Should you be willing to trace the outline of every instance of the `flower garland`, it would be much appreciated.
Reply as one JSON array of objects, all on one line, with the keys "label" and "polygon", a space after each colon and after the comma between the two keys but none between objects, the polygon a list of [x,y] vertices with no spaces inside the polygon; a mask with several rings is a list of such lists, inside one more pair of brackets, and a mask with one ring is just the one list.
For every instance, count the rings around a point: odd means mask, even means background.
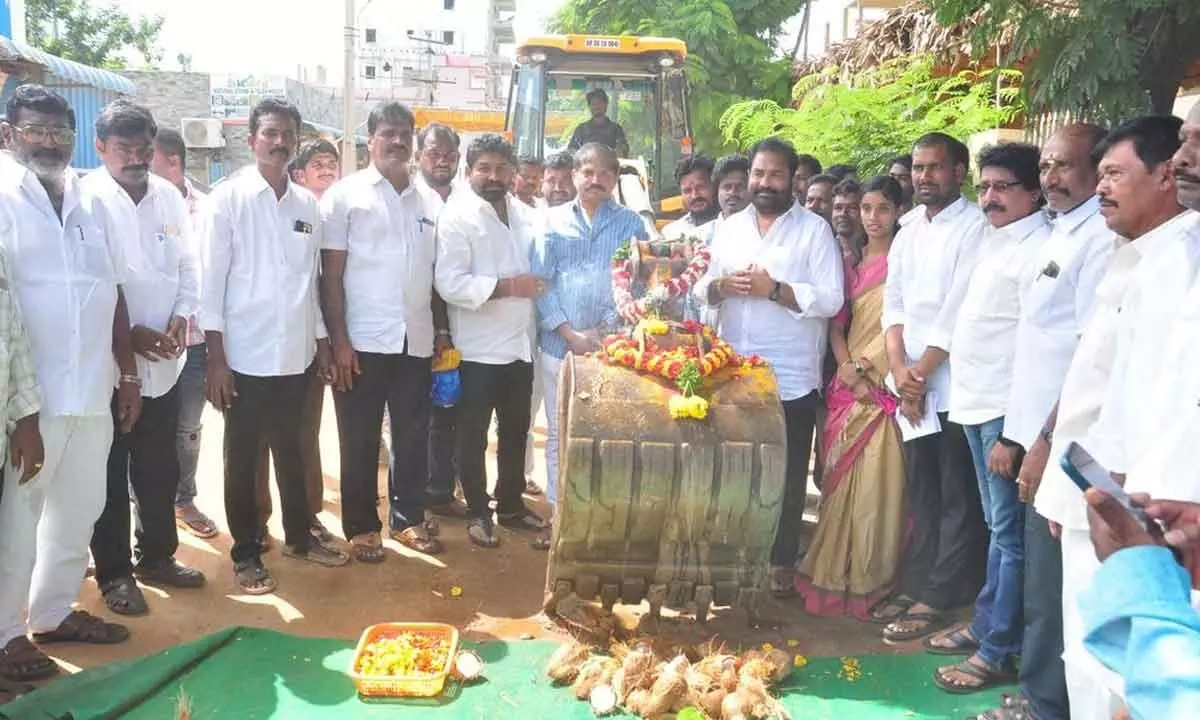
[{"label": "flower garland", "polygon": [[649,293],[641,299],[634,299],[631,289],[633,280],[633,253],[638,251],[628,241],[613,254],[611,267],[614,303],[621,318],[632,325],[647,315],[650,309],[663,303],[667,300],[687,293],[709,268],[710,256],[708,248],[700,244],[688,265],[680,275],[661,284],[662,291]]}]

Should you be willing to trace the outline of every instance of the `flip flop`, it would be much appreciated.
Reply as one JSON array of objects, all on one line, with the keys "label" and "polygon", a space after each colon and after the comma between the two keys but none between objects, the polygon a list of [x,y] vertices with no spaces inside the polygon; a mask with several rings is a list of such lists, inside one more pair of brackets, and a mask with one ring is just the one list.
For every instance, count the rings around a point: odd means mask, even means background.
[{"label": "flip flop", "polygon": [[81,643],[107,645],[120,643],[128,639],[129,635],[128,629],[123,625],[106,622],[100,618],[82,610],[74,610],[65,618],[55,630],[33,634],[33,640],[39,644],[64,643]]},{"label": "flip flop", "polygon": [[[953,622],[952,616],[948,613],[941,611],[931,611],[916,613],[906,612],[886,627],[883,632],[883,641],[888,644],[899,644],[922,638],[943,629]],[[924,623],[921,626],[907,629],[901,629],[897,627],[900,623],[908,623],[915,622]]]},{"label": "flip flop", "polygon": [[467,529],[468,537],[471,543],[479,547],[486,548],[497,548],[500,544],[500,539],[495,533],[490,519],[482,518],[474,518],[468,522]]},{"label": "flip flop", "polygon": [[[956,655],[972,655],[980,648],[977,640],[969,634],[967,626],[965,626],[942,633],[936,633],[925,637],[922,643],[925,650],[931,654],[951,656]],[[950,644],[940,646],[933,643],[940,638],[944,638]]]},{"label": "flip flop", "polygon": [[250,595],[262,595],[274,592],[277,586],[276,582],[264,565],[259,560],[254,560],[236,564],[234,568],[235,581],[241,592]]},{"label": "flip flop", "polygon": [[[1016,674],[1010,670],[977,665],[968,659],[948,667],[936,669],[933,675],[934,683],[939,689],[950,694],[961,695],[973,694],[1001,685],[1009,685],[1016,682]],[[979,681],[979,685],[964,685],[955,683],[947,679],[942,672],[947,670],[955,671]]]},{"label": "flip flop", "polygon": [[378,533],[368,533],[351,537],[350,544],[355,561],[371,564],[378,564],[385,560],[385,552],[380,537]]},{"label": "flip flop", "polygon": [[547,522],[539,515],[527,509],[513,513],[498,515],[498,520],[500,525],[512,529],[538,532],[546,530],[549,526]]},{"label": "flip flop", "polygon": [[416,525],[399,532],[392,530],[389,537],[401,544],[420,553],[431,555],[435,555],[443,552],[443,547],[440,541],[430,535],[422,525]]},{"label": "flip flop", "polygon": [[[871,608],[869,618],[872,623],[886,625],[900,618],[912,605],[916,604],[916,600],[902,593],[892,593],[877,603]],[[890,607],[898,609],[895,613],[885,614],[881,612]]]}]

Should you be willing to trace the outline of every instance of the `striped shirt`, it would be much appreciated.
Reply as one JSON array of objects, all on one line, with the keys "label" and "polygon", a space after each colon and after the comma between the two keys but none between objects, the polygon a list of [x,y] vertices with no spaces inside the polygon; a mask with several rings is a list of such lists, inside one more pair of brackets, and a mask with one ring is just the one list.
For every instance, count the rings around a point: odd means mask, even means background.
[{"label": "striped shirt", "polygon": [[532,271],[548,281],[548,289],[537,301],[539,340],[542,351],[556,358],[563,358],[567,352],[567,344],[555,330],[566,322],[575,330],[582,331],[596,327],[615,328],[619,321],[612,295],[611,263],[614,252],[632,238],[649,239],[644,223],[637,213],[611,200],[598,208],[590,223],[576,200],[545,211],[543,225],[536,234]]},{"label": "striped shirt", "polygon": [[4,253],[0,248],[0,400],[3,404],[0,414],[0,462],[8,463],[7,445],[10,433],[16,421],[40,411],[40,394],[30,348],[17,304],[9,285],[9,275]]}]

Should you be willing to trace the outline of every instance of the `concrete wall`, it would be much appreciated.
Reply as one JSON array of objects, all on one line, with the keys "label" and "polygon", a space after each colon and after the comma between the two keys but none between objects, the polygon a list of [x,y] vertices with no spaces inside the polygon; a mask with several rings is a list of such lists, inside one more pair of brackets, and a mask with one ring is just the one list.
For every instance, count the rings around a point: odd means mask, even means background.
[{"label": "concrete wall", "polygon": [[[134,98],[135,102],[146,106],[153,114],[160,127],[181,131],[181,121],[185,118],[206,118],[211,116],[210,93],[210,75],[206,73],[194,73],[159,71],[122,71],[122,74],[136,83],[138,90]],[[214,160],[220,162],[222,149],[190,148],[187,154],[187,175],[193,182],[205,187],[210,184],[210,165]]]}]

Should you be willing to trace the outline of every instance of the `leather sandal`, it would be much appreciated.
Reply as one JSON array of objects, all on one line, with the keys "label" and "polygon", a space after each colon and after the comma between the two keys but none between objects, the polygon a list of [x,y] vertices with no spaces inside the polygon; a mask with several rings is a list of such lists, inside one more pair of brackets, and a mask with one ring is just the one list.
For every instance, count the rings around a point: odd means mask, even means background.
[{"label": "leather sandal", "polygon": [[392,539],[413,550],[424,554],[435,555],[442,552],[444,546],[435,538],[431,537],[427,531],[421,526],[412,526],[402,531],[391,531],[390,535]]},{"label": "leather sandal", "polygon": [[263,564],[256,559],[235,564],[234,568],[235,582],[242,593],[254,596],[268,594],[275,591],[277,583]]},{"label": "leather sandal", "polygon": [[109,610],[119,615],[132,616],[140,616],[148,613],[149,609],[144,595],[132,577],[122,577],[105,584],[100,589],[104,601]]},{"label": "leather sandal", "polygon": [[371,564],[377,564],[385,561],[385,554],[379,532],[372,532],[353,536],[350,541],[353,556],[356,561]]},{"label": "leather sandal", "polygon": [[39,680],[52,676],[59,671],[58,665],[45,653],[37,647],[23,634],[11,640],[0,651],[0,676],[10,681],[20,683]]},{"label": "leather sandal", "polygon": [[166,561],[150,566],[139,566],[134,569],[134,574],[138,579],[148,583],[162,585],[174,588],[189,589],[198,588],[204,586],[206,579],[202,572],[179,563],[173,557]]},{"label": "leather sandal", "polygon": [[[1016,681],[1016,674],[1012,671],[1001,668],[976,664],[967,659],[956,664],[935,670],[933,679],[936,686],[943,691],[951,694],[962,695],[984,691],[996,686],[1012,684]],[[966,683],[956,682],[947,678],[946,673],[952,671],[968,677],[972,682]]]},{"label": "leather sandal", "polygon": [[497,548],[500,544],[500,538],[496,535],[490,518],[473,518],[468,522],[467,529],[468,537],[471,543],[479,547],[486,548]]},{"label": "leather sandal", "polygon": [[[942,655],[973,655],[979,648],[979,643],[970,633],[969,628],[964,626],[928,636],[922,642],[924,649],[931,654]],[[940,639],[945,644],[937,644]]]},{"label": "leather sandal", "polygon": [[100,618],[82,610],[73,610],[55,630],[33,634],[33,640],[39,644],[61,643],[116,644],[127,640],[129,636],[128,629],[123,625],[106,622]]}]

